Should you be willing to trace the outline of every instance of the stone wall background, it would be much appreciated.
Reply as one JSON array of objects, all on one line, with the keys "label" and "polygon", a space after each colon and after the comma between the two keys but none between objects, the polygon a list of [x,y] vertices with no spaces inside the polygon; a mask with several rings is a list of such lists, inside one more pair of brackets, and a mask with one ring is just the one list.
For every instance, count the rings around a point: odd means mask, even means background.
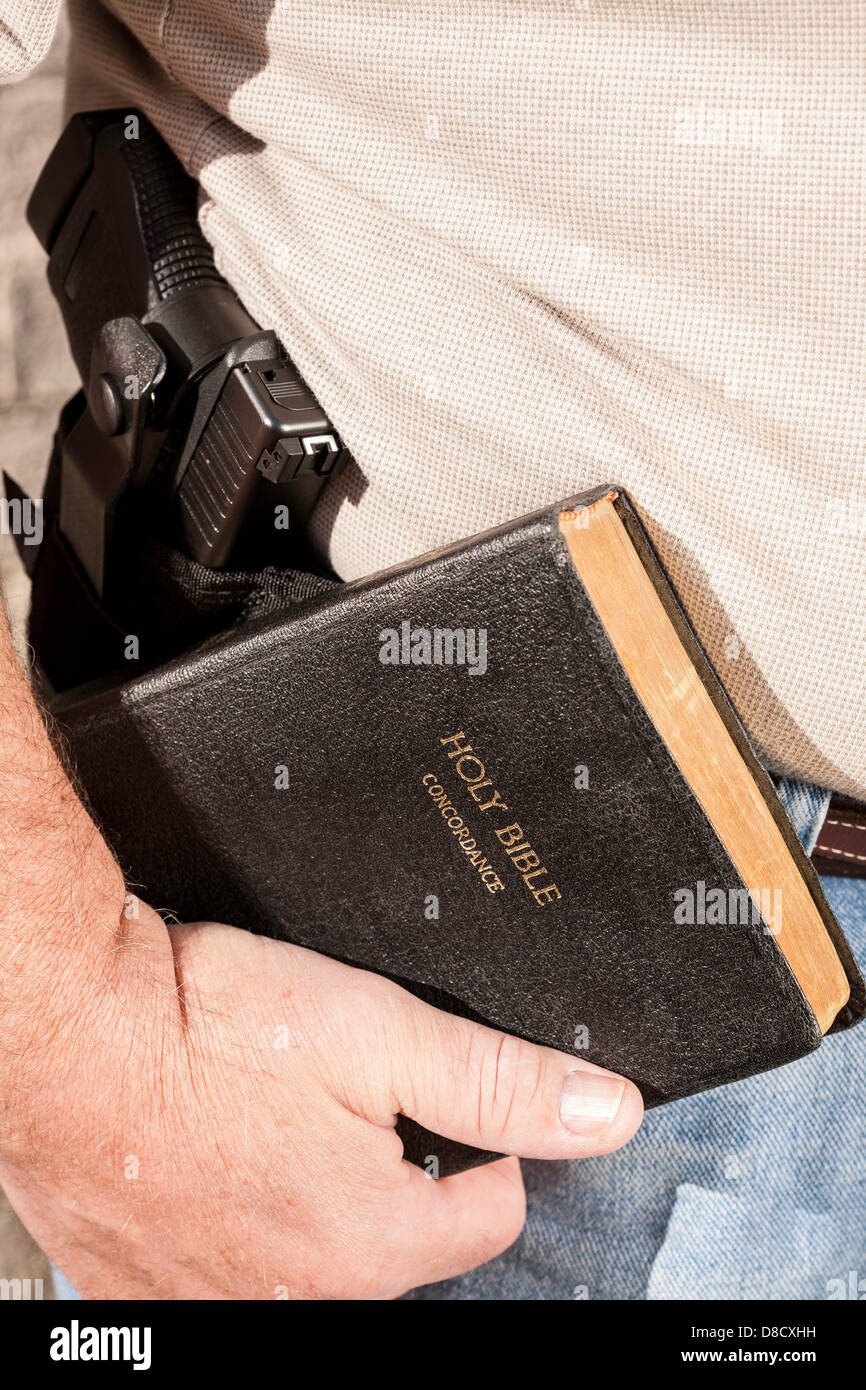
[{"label": "stone wall background", "polygon": [[[0,87],[0,343],[0,465],[32,495],[39,496],[57,415],[63,402],[77,389],[78,380],[66,343],[61,317],[47,286],[44,254],[25,220],[26,203],[39,172],[62,127],[64,71],[67,34],[64,25],[47,60],[31,76],[19,83]],[[27,599],[27,588],[10,536],[0,536],[0,573],[6,597],[20,632]]]},{"label": "stone wall background", "polygon": [[[21,83],[0,87],[0,465],[33,496],[39,496],[59,408],[79,385],[68,350],[61,319],[46,282],[44,253],[26,223],[25,207],[34,182],[62,126],[64,72],[67,32],[63,25],[45,63]],[[43,1279],[43,1297],[53,1297],[49,1267],[44,1255],[26,1233],[0,1191],[0,1279]],[[28,585],[10,536],[0,535],[0,580],[19,643],[23,649]]]}]

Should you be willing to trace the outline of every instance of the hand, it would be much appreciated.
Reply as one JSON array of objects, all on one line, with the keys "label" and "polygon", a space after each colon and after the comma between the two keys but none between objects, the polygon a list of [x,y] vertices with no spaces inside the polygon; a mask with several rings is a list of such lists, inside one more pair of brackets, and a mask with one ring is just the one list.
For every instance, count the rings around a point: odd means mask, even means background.
[{"label": "hand", "polygon": [[608,1151],[628,1140],[641,1119],[640,1097],[632,1085],[573,1059],[440,1013],[386,981],[303,950],[214,924],[169,929],[144,905],[134,928],[107,942],[100,972],[50,1011],[50,1037],[24,1065],[24,1091],[13,1105],[0,1178],[26,1226],[85,1296],[117,1298],[392,1298],[414,1286],[458,1274],[500,1253],[517,1237],[524,1220],[524,1196],[518,1161],[510,1157],[459,1176],[434,1181],[403,1159],[393,1125],[398,1111],[453,1139],[514,1154],[563,1159]]},{"label": "hand", "polygon": [[106,1298],[392,1298],[419,1284],[454,1276],[498,1254],[518,1236],[525,1214],[518,1158],[507,1158],[459,1176],[434,1180],[403,1160],[394,1117],[403,1112],[437,1134],[511,1155],[564,1159],[602,1153],[623,1144],[640,1124],[641,1100],[633,1085],[565,1054],[527,1044],[433,1009],[381,977],[217,923],[169,928],[156,912],[126,895],[121,874],[52,752],[26,683],[4,654],[0,632],[0,863],[0,1180],[25,1224],[83,1295]]}]

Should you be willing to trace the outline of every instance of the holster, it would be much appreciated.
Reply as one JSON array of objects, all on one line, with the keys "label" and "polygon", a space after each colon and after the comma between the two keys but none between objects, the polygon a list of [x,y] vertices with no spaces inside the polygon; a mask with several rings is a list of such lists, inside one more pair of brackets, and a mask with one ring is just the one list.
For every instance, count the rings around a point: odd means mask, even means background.
[{"label": "holster", "polygon": [[[60,456],[63,438],[85,406],[80,392],[64,406],[55,437],[43,495],[43,540],[38,547],[28,545],[18,536],[19,555],[32,581],[29,639],[47,694],[101,681],[112,684],[162,664],[200,642],[238,625],[289,610],[291,606],[324,592],[339,581],[323,568],[317,571],[269,566],[257,571],[213,569],[199,563],[151,533],[142,532],[127,546],[111,597],[101,602],[59,528]],[[4,475],[7,497],[23,499],[22,491],[10,476]]]}]

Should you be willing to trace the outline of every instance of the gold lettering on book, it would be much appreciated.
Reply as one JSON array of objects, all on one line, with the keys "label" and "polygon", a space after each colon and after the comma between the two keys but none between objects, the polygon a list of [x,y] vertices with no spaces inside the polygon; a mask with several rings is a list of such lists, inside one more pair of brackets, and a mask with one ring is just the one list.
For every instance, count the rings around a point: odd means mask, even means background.
[{"label": "gold lettering on book", "polygon": [[438,782],[434,773],[428,773],[422,778],[422,782],[434,802],[439,808],[446,825],[452,832],[458,844],[470,863],[477,871],[488,892],[495,893],[503,890],[505,886],[478,846],[477,842],[452,803],[448,800],[448,794]]},{"label": "gold lettering on book", "polygon": [[[481,813],[509,811],[509,807],[489,775],[484,762],[472,745],[466,742],[467,735],[462,731],[440,739],[440,745],[447,750],[447,758]],[[512,822],[493,831],[528,890],[539,907],[562,898],[560,891],[518,822]],[[447,799],[447,793],[435,781],[434,774],[427,774],[423,782],[429,777],[445,800],[442,811],[444,817],[446,806],[463,828],[463,820]],[[427,789],[433,795],[433,786]],[[473,852],[476,843],[472,840]]]}]

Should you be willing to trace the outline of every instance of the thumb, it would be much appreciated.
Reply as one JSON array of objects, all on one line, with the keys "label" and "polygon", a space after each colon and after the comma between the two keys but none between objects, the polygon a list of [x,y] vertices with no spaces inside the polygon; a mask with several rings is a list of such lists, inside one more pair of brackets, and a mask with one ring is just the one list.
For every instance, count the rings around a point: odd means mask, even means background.
[{"label": "thumb", "polygon": [[601,1154],[617,1149],[634,1135],[644,1114],[640,1093],[632,1082],[583,1060],[437,1010],[401,990],[406,1005],[397,1011],[397,1024],[388,1044],[392,1110],[405,1114],[432,1132],[473,1146],[522,1157],[565,1159]]}]

